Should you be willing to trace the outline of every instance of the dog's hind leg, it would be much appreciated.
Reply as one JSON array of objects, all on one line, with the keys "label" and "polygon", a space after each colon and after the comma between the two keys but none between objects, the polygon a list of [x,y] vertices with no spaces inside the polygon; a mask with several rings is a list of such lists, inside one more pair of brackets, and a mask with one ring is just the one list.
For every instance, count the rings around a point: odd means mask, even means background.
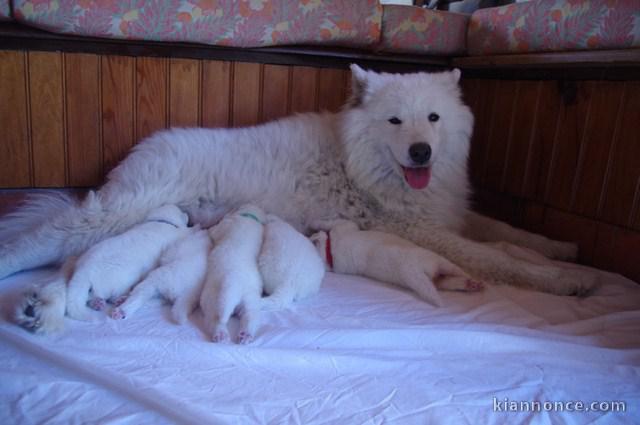
[{"label": "dog's hind leg", "polygon": [[178,324],[183,324],[187,322],[189,316],[196,308],[202,289],[202,284],[198,284],[183,292],[185,293],[178,294],[174,300],[172,308],[172,316],[174,321]]},{"label": "dog's hind leg", "polygon": [[466,219],[465,236],[477,241],[486,242],[506,242],[533,250],[549,258],[561,260],[575,260],[577,257],[578,249],[576,244],[568,242],[564,242],[552,240],[544,236],[532,233],[513,227],[508,224],[479,214],[474,212],[468,212]]}]

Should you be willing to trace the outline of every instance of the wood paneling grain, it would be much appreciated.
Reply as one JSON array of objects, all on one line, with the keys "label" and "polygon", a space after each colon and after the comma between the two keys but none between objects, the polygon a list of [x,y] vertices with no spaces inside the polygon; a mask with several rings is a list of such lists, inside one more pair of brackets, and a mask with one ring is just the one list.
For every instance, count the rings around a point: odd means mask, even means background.
[{"label": "wood paneling grain", "polygon": [[640,252],[640,232],[634,231],[603,223],[599,223],[598,227],[597,242],[595,248],[593,265],[602,269],[615,271],[628,277],[638,283],[640,283],[640,267],[638,264],[636,252]]},{"label": "wood paneling grain", "polygon": [[572,82],[565,84],[561,91],[560,125],[554,141],[554,148],[551,160],[551,167],[548,175],[545,199],[547,203],[563,210],[569,210],[579,161],[580,152],[584,142],[586,127],[591,119],[598,119],[590,113],[593,88],[594,82]]},{"label": "wood paneling grain", "polygon": [[167,60],[162,58],[136,57],[136,109],[135,113],[136,117],[136,140],[139,141],[149,136],[156,131],[167,127],[168,123],[167,116]]},{"label": "wood paneling grain", "polygon": [[191,59],[185,59],[171,58],[170,63],[169,74],[170,78],[169,87],[169,123],[171,127],[194,127],[199,125],[200,109],[199,111],[200,99],[200,61]]},{"label": "wood paneling grain", "polygon": [[474,123],[474,130],[471,142],[471,147],[469,167],[470,178],[475,187],[481,187],[486,163],[486,157],[489,137],[491,130],[491,118],[494,105],[495,92],[498,82],[495,80],[483,82],[478,81],[477,96],[476,100],[471,107],[475,118]]},{"label": "wood paneling grain", "polygon": [[522,191],[523,196],[530,199],[543,200],[545,195],[550,164],[553,152],[553,148],[560,123],[559,115],[560,111],[560,101],[557,88],[557,83],[552,81],[544,81],[539,83],[540,87],[535,125],[532,130],[526,163],[526,168]]},{"label": "wood paneling grain", "polygon": [[291,98],[290,102],[291,106],[291,113],[316,111],[318,106],[317,89],[318,69],[309,67],[294,66],[292,70],[291,85]]},{"label": "wood paneling grain", "polygon": [[29,57],[29,85],[31,116],[31,131],[33,154],[33,184],[38,187],[60,187],[66,185],[66,167],[63,82],[62,54],[54,52],[37,52],[33,51],[28,53]]},{"label": "wood paneling grain", "polygon": [[488,138],[488,144],[485,162],[485,168],[482,182],[483,188],[498,190],[502,190],[504,173],[507,156],[508,147],[510,142],[514,120],[515,103],[519,92],[519,82],[515,81],[500,81],[494,94],[495,98],[494,100],[490,124],[491,128]]},{"label": "wood paneling grain", "polygon": [[31,185],[31,159],[29,133],[28,103],[26,78],[25,53],[12,51],[0,51],[0,128],[2,132],[2,142],[0,142],[0,187],[25,187]]},{"label": "wood paneling grain", "polygon": [[318,85],[319,83],[318,94],[318,109],[322,111],[338,112],[346,100],[346,81],[348,76],[347,72],[343,70],[323,68],[319,70]]},{"label": "wood paneling grain", "polygon": [[100,183],[103,175],[102,164],[101,127],[100,57],[90,54],[65,54],[66,121],[67,130],[68,162],[69,185],[74,186],[93,186]]},{"label": "wood paneling grain", "polygon": [[102,60],[102,124],[104,155],[104,169],[107,173],[126,155],[135,142],[134,126],[135,118],[134,98],[135,82],[135,58],[120,56],[105,56]]},{"label": "wood paneling grain", "polygon": [[513,108],[513,119],[511,127],[507,155],[504,167],[503,186],[507,194],[522,196],[524,183],[528,171],[527,167],[529,154],[537,128],[538,114],[540,107],[540,95],[541,83],[533,81],[523,81],[519,83],[517,98],[514,103],[518,106]]},{"label": "wood paneling grain", "polygon": [[262,114],[261,121],[270,121],[287,115],[289,108],[289,95],[290,67],[277,65],[264,65],[263,79]]},{"label": "wood paneling grain", "polygon": [[583,143],[580,151],[578,167],[572,193],[571,211],[593,218],[597,217],[601,198],[604,197],[603,190],[605,179],[612,155],[612,151],[616,144],[615,135],[621,110],[623,91],[623,85],[615,82],[596,82],[592,90],[591,107],[583,138]]},{"label": "wood paneling grain", "polygon": [[640,184],[640,82],[630,82],[628,83],[618,83],[622,88],[624,95],[621,110],[617,118],[618,124],[614,136],[615,142],[610,142],[614,145],[600,212],[600,217],[607,222],[630,227],[636,224],[640,230],[640,223],[635,222],[634,211],[634,198],[637,198],[637,191]]},{"label": "wood paneling grain", "polygon": [[231,85],[232,62],[203,61],[202,66],[202,85],[201,89],[202,103],[201,109],[202,113],[201,120],[203,126],[208,127],[227,127],[231,125],[230,115]]},{"label": "wood paneling grain", "polygon": [[261,73],[261,68],[260,64],[252,63],[241,63],[239,62],[234,64],[233,87],[233,105],[232,126],[237,127],[255,125],[259,120],[260,103]]}]

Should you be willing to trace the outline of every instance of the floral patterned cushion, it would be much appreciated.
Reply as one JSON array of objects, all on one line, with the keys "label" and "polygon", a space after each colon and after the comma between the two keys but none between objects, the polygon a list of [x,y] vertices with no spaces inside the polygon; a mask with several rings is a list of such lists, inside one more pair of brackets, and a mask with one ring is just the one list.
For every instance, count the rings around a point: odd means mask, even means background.
[{"label": "floral patterned cushion", "polygon": [[627,48],[640,46],[640,0],[540,0],[486,9],[481,9],[473,13],[469,27],[467,44],[469,54],[473,55],[599,49]]},{"label": "floral patterned cushion", "polygon": [[255,47],[288,44],[328,44],[355,47],[371,46],[378,42],[380,35],[382,8],[377,0],[341,1],[304,0],[297,1],[281,0],[41,0],[14,0],[14,18],[24,23],[54,32],[113,38],[192,42],[241,47]]},{"label": "floral patterned cushion", "polygon": [[466,35],[469,15],[425,9],[417,7],[383,5],[382,34],[380,46],[381,50],[403,53],[410,53],[444,55],[463,54],[466,49]]},{"label": "floral patterned cushion", "polygon": [[0,0],[0,21],[4,21],[11,20],[10,0]]}]

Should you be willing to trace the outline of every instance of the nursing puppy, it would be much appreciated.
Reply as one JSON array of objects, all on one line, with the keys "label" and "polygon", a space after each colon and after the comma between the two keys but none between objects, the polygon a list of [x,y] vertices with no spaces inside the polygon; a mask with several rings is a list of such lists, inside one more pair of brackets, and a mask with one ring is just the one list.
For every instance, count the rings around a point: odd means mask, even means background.
[{"label": "nursing puppy", "polygon": [[175,323],[182,324],[186,322],[190,313],[194,310],[198,303],[207,269],[207,259],[211,246],[211,241],[207,231],[196,227],[191,229],[189,233],[166,248],[159,260],[159,265],[146,276],[141,282],[136,285],[126,299],[121,305],[112,309],[109,316],[113,319],[123,319],[129,317],[151,298],[155,296],[160,296],[173,303],[172,314]]},{"label": "nursing puppy", "polygon": [[103,310],[106,301],[114,303],[128,292],[134,284],[154,268],[162,251],[170,244],[187,232],[187,215],[174,205],[165,205],[152,211],[144,222],[117,236],[105,240],[95,245],[78,258],[71,278],[68,283],[66,312],[70,317],[80,320],[91,320],[87,305],[96,310]]},{"label": "nursing puppy", "polygon": [[258,266],[263,280],[263,291],[267,296],[262,299],[262,305],[264,309],[276,310],[290,306],[293,301],[297,301],[315,294],[319,291],[325,271],[324,264],[311,241],[288,224],[276,216],[268,215],[264,227],[264,233],[262,245],[258,261]]},{"label": "nursing puppy", "polygon": [[125,160],[109,173],[107,182],[96,194],[97,209],[83,201],[34,201],[2,221],[0,253],[0,277],[78,254],[96,242],[141,222],[150,210],[165,203],[175,203],[188,212],[201,211],[204,204],[217,213],[250,200],[265,210],[282,218],[306,234],[316,220],[347,218],[364,230],[376,230],[394,234],[439,254],[459,266],[476,279],[523,286],[562,295],[586,293],[597,285],[597,274],[516,258],[486,242],[505,242],[525,247],[551,258],[574,259],[578,247],[520,230],[470,211],[467,162],[474,119],[468,107],[462,103],[459,83],[460,71],[398,75],[366,71],[354,65],[350,100],[338,114],[320,113],[300,114],[254,127],[227,129],[175,129],[159,132],[138,144]]},{"label": "nursing puppy", "polygon": [[236,312],[240,317],[240,327],[237,338],[238,343],[245,344],[252,341],[258,326],[261,306],[262,282],[257,263],[263,236],[263,222],[266,216],[261,209],[250,205],[245,205],[228,214],[216,225],[208,231],[213,243],[213,248],[209,254],[207,275],[200,299],[200,304],[204,317],[205,328],[214,342],[225,342],[230,340],[227,325],[231,316]]},{"label": "nursing puppy", "polygon": [[477,291],[483,289],[483,284],[473,280],[461,269],[444,258],[392,234],[374,231],[360,231],[355,223],[345,220],[338,220],[323,226],[328,230],[315,233],[311,238],[319,254],[323,259],[328,269],[340,273],[362,275],[410,289],[425,301],[438,306],[443,304],[436,289],[463,291]]}]

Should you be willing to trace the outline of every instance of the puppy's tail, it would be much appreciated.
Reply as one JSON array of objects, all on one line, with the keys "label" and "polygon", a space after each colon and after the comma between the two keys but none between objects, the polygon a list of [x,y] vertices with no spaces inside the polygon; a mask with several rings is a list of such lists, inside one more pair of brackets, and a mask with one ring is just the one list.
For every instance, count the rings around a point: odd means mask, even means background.
[{"label": "puppy's tail", "polygon": [[274,292],[270,295],[261,299],[261,309],[264,310],[271,310],[271,311],[284,309],[290,306],[293,302],[295,297],[293,291],[289,289],[288,285],[283,285],[276,288]]},{"label": "puppy's tail", "polygon": [[66,305],[66,289],[67,283],[72,273],[76,258],[70,257],[52,279],[26,293],[17,308],[15,314],[15,319],[18,324],[24,328],[34,333],[45,334],[56,332],[62,330],[64,326],[64,317]]}]

